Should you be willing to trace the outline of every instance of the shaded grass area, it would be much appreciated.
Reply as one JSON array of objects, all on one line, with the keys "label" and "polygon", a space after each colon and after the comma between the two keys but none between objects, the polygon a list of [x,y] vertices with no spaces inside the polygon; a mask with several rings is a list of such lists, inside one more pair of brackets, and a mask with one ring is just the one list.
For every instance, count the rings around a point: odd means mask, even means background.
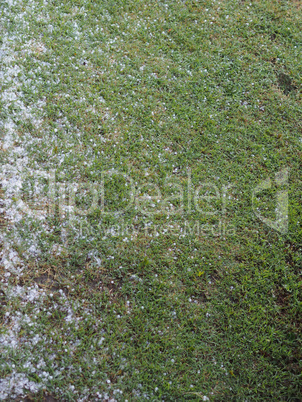
[{"label": "shaded grass area", "polygon": [[[14,21],[7,22],[6,30],[20,32],[20,44],[16,46],[24,76],[32,79],[33,86],[22,80],[22,99],[28,106],[44,99],[42,126],[38,128],[28,119],[17,120],[19,137],[31,159],[32,169],[56,170],[57,184],[105,182],[103,198],[89,215],[76,217],[72,225],[60,208],[58,184],[55,210],[47,218],[47,231],[38,220],[25,217],[8,234],[12,239],[17,230],[18,240],[14,247],[26,262],[26,269],[21,277],[11,276],[10,285],[27,287],[36,284],[47,293],[40,304],[23,302],[3,291],[1,317],[3,334],[11,323],[5,312],[31,317],[30,323],[23,320],[18,336],[19,348],[9,350],[0,357],[0,377],[4,378],[16,370],[42,386],[38,399],[47,391],[60,400],[107,400],[110,396],[119,400],[231,400],[301,400],[301,163],[302,141],[301,110],[301,9],[297,3],[287,1],[221,2],[118,2],[64,1],[60,4],[35,2],[37,13],[30,13],[31,3],[24,1],[12,9],[12,15],[24,12],[31,31]],[[289,229],[283,235],[263,224],[255,215],[252,204],[252,190],[262,181],[285,168],[289,170]],[[259,213],[273,221],[277,188],[271,188],[259,198]],[[121,214],[109,213],[126,207],[131,201],[129,181],[117,173],[105,179],[101,173],[110,169],[131,177],[138,201]],[[93,198],[85,191],[76,193],[76,206],[88,209]],[[143,194],[159,196],[149,183],[157,185],[166,203],[139,199]],[[194,203],[194,193],[200,185],[201,196],[217,196]],[[30,39],[35,39],[29,54],[23,52],[23,44]],[[25,200],[31,198],[31,180],[24,188]],[[0,112],[4,121],[13,110],[13,106]],[[37,256],[28,252],[32,243],[41,251]],[[41,42],[48,51],[41,51]]]}]

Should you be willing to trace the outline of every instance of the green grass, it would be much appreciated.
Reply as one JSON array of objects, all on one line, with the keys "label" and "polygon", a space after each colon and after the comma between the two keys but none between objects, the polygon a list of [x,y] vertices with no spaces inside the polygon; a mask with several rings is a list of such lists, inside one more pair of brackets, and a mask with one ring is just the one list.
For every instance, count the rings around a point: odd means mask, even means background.
[{"label": "green grass", "polygon": [[[302,283],[301,178],[302,133],[301,114],[301,7],[298,1],[142,1],[77,1],[47,2],[22,0],[9,5],[5,2],[0,7],[1,80],[0,115],[2,186],[7,228],[3,230],[0,293],[0,398],[10,400],[28,395],[36,401],[48,394],[61,401],[114,399],[119,401],[164,400],[258,401],[267,400],[298,401],[302,399],[301,380],[301,287]],[[288,230],[283,234],[264,224],[255,214],[255,208],[268,219],[275,220],[276,196],[286,188],[288,192]],[[93,204],[91,184],[98,194],[94,208],[87,214],[75,213],[72,221],[64,207],[72,201],[72,187],[82,182],[82,189],[75,194],[75,205],[84,212]],[[48,212],[44,221],[21,211],[17,204],[21,198],[32,208],[45,208]],[[271,179],[272,187],[260,193],[253,210],[252,191],[267,178]],[[276,187],[275,174],[284,169],[289,171],[288,187]],[[49,199],[50,180],[39,177],[37,171],[55,173],[54,199]],[[23,374],[28,387],[23,392],[6,385],[9,378],[21,387],[17,374]],[[14,182],[20,177],[23,185],[22,195],[18,195]],[[199,202],[193,199],[199,187]],[[14,250],[19,259],[12,264]],[[144,194],[155,198],[142,199]]]}]

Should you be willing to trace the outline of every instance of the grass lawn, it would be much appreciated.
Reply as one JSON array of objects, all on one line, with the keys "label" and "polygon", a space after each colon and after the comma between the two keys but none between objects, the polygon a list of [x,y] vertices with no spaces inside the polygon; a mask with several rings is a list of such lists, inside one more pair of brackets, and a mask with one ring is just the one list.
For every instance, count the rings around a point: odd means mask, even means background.
[{"label": "grass lawn", "polygon": [[0,325],[0,400],[72,401],[302,401],[302,297],[302,109],[302,6],[299,0],[208,1],[154,0],[2,0],[0,4]]}]

